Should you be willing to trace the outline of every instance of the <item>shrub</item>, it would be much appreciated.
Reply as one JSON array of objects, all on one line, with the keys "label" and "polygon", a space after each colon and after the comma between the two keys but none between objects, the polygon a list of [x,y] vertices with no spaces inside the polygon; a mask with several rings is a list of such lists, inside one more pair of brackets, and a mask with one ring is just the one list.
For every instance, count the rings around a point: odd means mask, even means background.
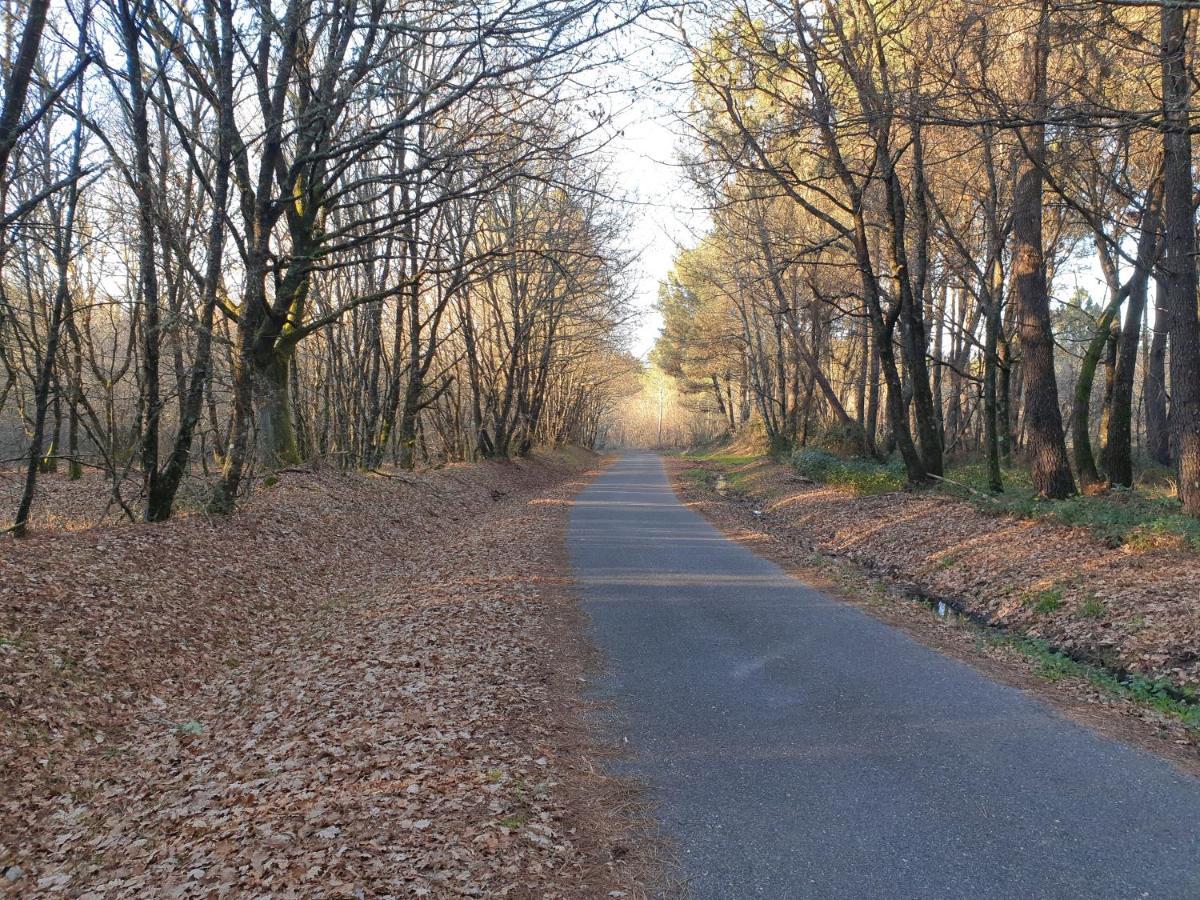
[{"label": "shrub", "polygon": [[852,457],[863,452],[864,442],[864,437],[860,428],[853,422],[845,424],[835,422],[820,430],[816,437],[816,442],[822,446],[831,449],[837,455],[843,457]]},{"label": "shrub", "polygon": [[830,469],[841,461],[833,454],[825,450],[817,448],[802,448],[795,451],[792,456],[791,463],[794,470],[799,474],[817,481],[823,481]]},{"label": "shrub", "polygon": [[873,460],[861,458],[842,458],[826,450],[818,448],[802,448],[792,453],[791,466],[795,472],[816,482],[839,486],[860,495],[881,494],[901,489],[904,484],[904,473],[896,462],[883,464]]},{"label": "shrub", "polygon": [[[986,473],[981,463],[953,465],[947,477],[951,479],[942,489],[968,500],[985,512],[1007,514],[1027,518],[1047,519],[1071,526],[1084,527],[1113,546],[1125,544],[1135,549],[1200,547],[1200,521],[1183,513],[1177,500],[1167,493],[1141,487],[1130,490],[1117,488],[1098,494],[1081,494],[1062,500],[1045,500],[1035,495],[1028,470],[1023,467],[1007,468],[1004,473],[1005,490],[1002,494],[986,496]],[[968,495],[957,489],[959,484],[973,489]]]}]

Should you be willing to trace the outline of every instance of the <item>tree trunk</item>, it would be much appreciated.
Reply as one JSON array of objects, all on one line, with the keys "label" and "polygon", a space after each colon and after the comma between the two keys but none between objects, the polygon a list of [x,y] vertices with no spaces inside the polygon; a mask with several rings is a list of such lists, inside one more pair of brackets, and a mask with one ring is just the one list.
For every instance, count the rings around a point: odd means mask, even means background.
[{"label": "tree trunk", "polygon": [[1042,229],[1043,168],[1045,160],[1045,84],[1049,39],[1048,8],[1043,1],[1034,35],[1026,40],[1026,72],[1033,101],[1031,118],[1037,123],[1021,129],[1025,152],[1019,164],[1013,199],[1013,223],[1012,284],[1017,307],[1018,332],[1021,345],[1025,400],[1025,421],[1034,487],[1041,496],[1058,500],[1076,493],[1067,455],[1054,366],[1054,345],[1051,325]]},{"label": "tree trunk", "polygon": [[277,468],[297,464],[300,458],[292,416],[289,373],[293,350],[289,345],[273,348],[262,357],[255,360],[254,377],[254,404],[258,459],[266,468]]},{"label": "tree trunk", "polygon": [[232,73],[234,41],[231,0],[217,0],[217,17],[221,23],[219,67],[216,76],[216,87],[221,103],[218,113],[218,134],[215,171],[212,178],[213,211],[209,226],[206,266],[201,291],[201,316],[195,354],[184,395],[181,399],[180,420],[170,455],[160,475],[154,482],[148,498],[146,516],[149,521],[164,521],[171,516],[178,490],[188,470],[194,436],[202,415],[205,392],[211,378],[213,333],[223,259],[224,225],[230,177],[233,122],[233,99]]},{"label": "tree trunk", "polygon": [[[80,455],[79,432],[80,421],[79,408],[79,400],[83,396],[77,368],[72,374],[72,382],[69,410],[68,433],[68,447],[67,451],[69,459],[68,478],[73,481],[81,480],[83,471]],[[78,365],[81,361],[77,357],[74,362]]]},{"label": "tree trunk", "polygon": [[874,343],[870,341],[870,320],[864,326],[868,332],[869,374],[865,432],[865,439],[866,445],[873,453],[877,451],[879,408],[880,402],[880,388],[879,384],[880,368],[878,353]]},{"label": "tree trunk", "polygon": [[[907,375],[923,471],[923,481],[930,475],[940,476],[943,472],[943,442],[933,398],[926,356],[926,338],[923,313],[922,279],[910,272],[905,238],[907,229],[904,206],[905,200],[899,176],[889,163],[890,171],[886,180],[890,221],[889,257],[892,266],[894,288],[900,303],[899,323],[902,357]],[[917,166],[917,176],[920,180],[921,166]]]},{"label": "tree trunk", "polygon": [[1150,275],[1159,245],[1161,190],[1161,181],[1157,181],[1147,200],[1147,207],[1142,217],[1135,268],[1127,283],[1128,303],[1124,326],[1120,329],[1112,378],[1111,399],[1102,454],[1102,465],[1110,484],[1129,486],[1133,484],[1132,449],[1133,391],[1138,350],[1142,337],[1142,321],[1144,317]]},{"label": "tree trunk", "polygon": [[418,405],[421,388],[419,383],[410,378],[406,386],[396,434],[399,452],[398,464],[400,468],[411,469],[416,465],[415,453],[417,437]]},{"label": "tree trunk", "polygon": [[[74,127],[71,174],[64,211],[55,231],[56,288],[49,322],[45,352],[35,387],[35,420],[22,492],[12,530],[14,537],[23,537],[27,532],[28,520],[35,494],[38,468],[43,449],[44,431],[59,342],[63,328],[63,317],[68,301],[70,262],[73,254],[75,221],[79,198],[79,177],[81,170],[83,142],[83,122],[78,118]],[[34,3],[29,15],[40,17],[40,21],[29,20],[20,52],[25,53],[29,34],[36,27],[38,41],[44,24],[46,3]],[[5,176],[8,152],[11,148],[8,125],[0,120],[0,180]],[[14,87],[10,82],[3,118],[7,120]],[[76,87],[76,104],[82,105],[82,80]],[[21,86],[21,105],[14,114],[19,117],[24,99],[24,86]],[[37,43],[35,39],[32,52],[36,56]]]},{"label": "tree trunk", "polygon": [[1009,334],[1005,333],[1004,323],[1002,319],[1000,332],[998,336],[997,358],[998,380],[997,407],[998,443],[1002,463],[1010,466],[1012,458],[1016,417],[1016,412],[1012,394],[1013,375],[1015,366],[1011,351]]},{"label": "tree trunk", "polygon": [[1200,321],[1197,316],[1196,240],[1188,105],[1191,91],[1188,61],[1188,38],[1184,7],[1168,3],[1162,7],[1162,71],[1165,220],[1165,257],[1163,265],[1170,342],[1171,424],[1175,442],[1178,491],[1185,512],[1200,516]]},{"label": "tree trunk", "polygon": [[[998,381],[999,367],[998,345],[1001,326],[1001,312],[1000,305],[1002,285],[996,284],[996,289],[988,292],[988,303],[985,322],[984,371],[983,399],[984,403],[984,435],[988,488],[995,493],[1003,492],[1000,432],[1002,410],[1000,402]],[[999,254],[991,261],[994,268],[991,275],[997,282],[1001,278]]]},{"label": "tree trunk", "polygon": [[1132,463],[1132,416],[1134,380],[1138,347],[1141,337],[1141,326],[1146,300],[1146,279],[1142,278],[1138,286],[1131,290],[1124,324],[1118,342],[1113,381],[1112,398],[1102,453],[1102,465],[1109,482],[1114,485],[1131,486],[1133,482]]},{"label": "tree trunk", "polygon": [[54,425],[51,438],[39,463],[39,473],[44,474],[49,474],[57,472],[58,466],[58,455],[60,451],[62,424],[62,410],[61,406],[62,391],[55,378],[52,390],[53,399],[52,404]]},{"label": "tree trunk", "polygon": [[[141,461],[145,492],[148,500],[159,495],[159,436],[162,407],[159,384],[161,331],[157,260],[155,249],[157,240],[153,194],[155,187],[151,173],[148,99],[143,81],[143,68],[140,52],[142,26],[128,0],[120,0],[118,6],[129,93],[128,111],[130,130],[133,138],[134,164],[131,180],[137,204],[138,270],[141,292],[142,378],[139,416],[141,429]],[[148,506],[143,513],[149,521],[151,512]]]},{"label": "tree trunk", "polygon": [[1081,484],[1086,487],[1099,484],[1101,480],[1092,450],[1090,432],[1090,420],[1091,400],[1096,372],[1102,355],[1111,341],[1111,329],[1126,293],[1118,289],[1101,315],[1082,359],[1075,387],[1072,426],[1074,460]]}]

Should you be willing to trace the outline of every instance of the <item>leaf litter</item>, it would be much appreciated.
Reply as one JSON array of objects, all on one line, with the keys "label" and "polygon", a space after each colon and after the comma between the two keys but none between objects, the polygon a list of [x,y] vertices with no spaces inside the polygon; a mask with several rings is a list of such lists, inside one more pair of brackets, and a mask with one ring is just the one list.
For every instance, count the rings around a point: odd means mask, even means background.
[{"label": "leaf litter", "polygon": [[167,523],[48,532],[0,548],[0,890],[23,896],[398,896],[527,897],[642,896],[652,863],[640,850],[644,824],[616,808],[630,788],[599,773],[577,695],[587,657],[561,544],[570,497],[593,458],[558,454],[522,464],[487,464],[393,478],[323,472],[285,474],[227,521],[185,516]]}]

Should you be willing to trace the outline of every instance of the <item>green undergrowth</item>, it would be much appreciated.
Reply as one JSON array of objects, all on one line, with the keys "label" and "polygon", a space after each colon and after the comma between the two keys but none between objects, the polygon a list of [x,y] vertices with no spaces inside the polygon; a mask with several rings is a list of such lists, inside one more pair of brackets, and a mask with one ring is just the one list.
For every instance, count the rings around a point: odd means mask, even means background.
[{"label": "green undergrowth", "polygon": [[726,466],[746,465],[761,460],[763,455],[756,454],[723,453],[719,451],[714,451],[703,453],[685,453],[684,458]]},{"label": "green undergrowth", "polygon": [[703,487],[710,486],[715,480],[717,474],[711,470],[700,468],[693,468],[685,470],[681,473],[682,477],[693,483],[697,487]]},{"label": "green undergrowth", "polygon": [[1084,527],[1114,546],[1127,545],[1140,550],[1169,544],[1200,550],[1200,520],[1183,513],[1178,502],[1161,483],[1142,484],[1130,489],[1114,489],[1098,494],[1080,494],[1064,500],[1047,500],[1036,496],[1028,470],[1021,467],[1009,467],[1004,472],[1004,492],[990,495],[986,489],[986,470],[981,462],[953,465],[945,475],[949,480],[940,489],[968,500],[982,510],[1025,518],[1046,519],[1070,526]]},{"label": "green undergrowth", "polygon": [[1053,588],[1034,593],[1025,598],[1025,604],[1033,607],[1036,612],[1043,613],[1054,612],[1063,606],[1063,592],[1061,588]]},{"label": "green undergrowth", "polygon": [[693,483],[698,488],[715,489],[737,493],[743,493],[747,490],[748,477],[747,473],[739,470],[734,466],[729,468],[723,467],[719,469],[707,468],[695,468],[682,471],[682,476]]},{"label": "green undergrowth", "polygon": [[905,478],[902,466],[896,461],[881,463],[867,458],[841,457],[821,448],[802,448],[793,453],[790,464],[796,473],[815,482],[842,487],[860,495],[875,495],[899,490],[904,487]]},{"label": "green undergrowth", "polygon": [[717,488],[739,492],[746,490],[748,480],[748,468],[757,463],[764,463],[767,458],[760,454],[750,453],[722,452],[721,448],[707,452],[689,452],[683,454],[683,458],[704,464],[695,468],[684,470],[681,475],[699,487]]},{"label": "green undergrowth", "polygon": [[984,640],[993,645],[1010,647],[1029,657],[1037,663],[1035,674],[1050,681],[1072,678],[1082,679],[1110,695],[1133,701],[1178,719],[1190,730],[1200,733],[1200,698],[1192,688],[1176,686],[1166,679],[1151,679],[1141,675],[1123,676],[1109,669],[1083,663],[1051,648],[1046,642],[1033,637],[1012,635],[990,629],[983,632]]},{"label": "green undergrowth", "polygon": [[[981,463],[962,463],[949,466],[944,480],[929,489],[965,500],[984,512],[1047,520],[1068,526],[1086,528],[1111,545],[1145,549],[1157,547],[1186,547],[1200,551],[1200,520],[1183,513],[1178,502],[1161,481],[1144,483],[1130,489],[1114,489],[1098,494],[1080,494],[1064,500],[1047,500],[1036,496],[1028,469],[1016,466],[1004,470],[1004,492],[994,495],[987,490],[986,467]],[[797,474],[818,483],[834,485],[861,496],[879,495],[905,488],[905,474],[899,459],[882,462],[868,458],[842,457],[824,449],[811,447],[798,449],[791,455],[790,466]],[[748,461],[745,457],[711,458],[724,465],[740,465]]]}]

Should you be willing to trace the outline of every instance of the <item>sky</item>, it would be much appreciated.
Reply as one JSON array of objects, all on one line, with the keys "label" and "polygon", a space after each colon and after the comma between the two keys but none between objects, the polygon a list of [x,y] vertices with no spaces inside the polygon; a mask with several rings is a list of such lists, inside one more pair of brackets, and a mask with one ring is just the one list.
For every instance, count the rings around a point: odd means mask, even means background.
[{"label": "sky", "polygon": [[652,30],[640,30],[628,37],[628,50],[612,77],[614,84],[607,103],[612,120],[606,130],[604,151],[610,160],[609,170],[612,182],[627,195],[632,229],[626,243],[640,255],[634,303],[639,317],[631,337],[631,351],[645,359],[661,327],[661,319],[654,310],[660,283],[666,279],[678,249],[695,244],[709,221],[677,159],[687,133],[678,116],[689,100],[679,81],[686,83],[687,64],[673,42]]},{"label": "sky", "polygon": [[640,317],[633,336],[633,353],[644,358],[652,347],[661,325],[661,318],[654,310],[660,283],[666,279],[679,246],[691,243],[696,229],[702,226],[703,215],[692,210],[690,190],[673,159],[678,135],[669,122],[647,117],[626,126],[624,133],[613,146],[613,173],[632,193],[631,219],[634,227],[629,239],[630,246],[640,254],[635,304]]}]

